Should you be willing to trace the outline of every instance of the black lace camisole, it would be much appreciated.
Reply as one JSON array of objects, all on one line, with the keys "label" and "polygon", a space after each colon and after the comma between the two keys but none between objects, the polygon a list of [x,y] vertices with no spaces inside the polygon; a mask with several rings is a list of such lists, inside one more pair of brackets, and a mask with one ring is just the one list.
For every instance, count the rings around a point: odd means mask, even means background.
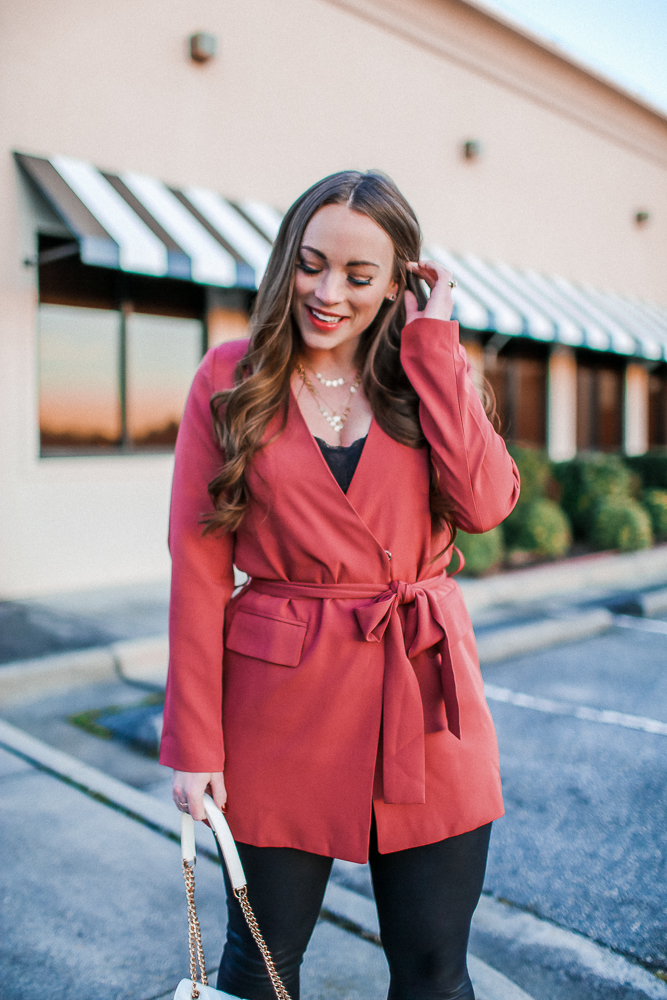
[{"label": "black lace camisole", "polygon": [[346,494],[352,480],[364,447],[367,436],[358,439],[348,446],[331,446],[321,439],[314,437],[321,450],[322,454],[339,486]]}]

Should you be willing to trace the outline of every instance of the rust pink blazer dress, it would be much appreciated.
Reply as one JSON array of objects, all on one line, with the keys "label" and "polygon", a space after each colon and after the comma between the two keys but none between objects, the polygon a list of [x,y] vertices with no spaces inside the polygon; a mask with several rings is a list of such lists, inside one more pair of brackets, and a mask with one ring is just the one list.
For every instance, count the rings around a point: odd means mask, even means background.
[{"label": "rust pink blazer dress", "polygon": [[[471,623],[457,582],[446,574],[451,552],[432,560],[450,541],[447,533],[432,537],[429,503],[429,460],[437,464],[443,489],[454,504],[456,525],[473,534],[491,529],[509,515],[519,495],[519,477],[515,465],[483,411],[454,322],[418,318],[402,331],[401,362],[420,399],[420,421],[429,446],[414,450],[391,439],[374,419],[347,495],[339,487],[291,394],[285,428],[276,416],[246,476],[253,498],[236,533],[202,536],[200,514],[212,509],[206,487],[225,461],[214,436],[209,400],[215,391],[232,386],[235,366],[246,350],[247,340],[222,344],[206,353],[191,389],[177,440],[170,523],[170,547],[173,565],[170,616],[170,658],[160,761],[181,771],[224,771],[228,794],[227,817],[236,840],[259,846],[285,846],[357,862],[367,861],[372,810],[376,817],[379,851],[386,853],[434,842],[480,827],[503,814],[496,735],[485,699]],[[250,582],[234,596],[233,564],[249,575]]]}]

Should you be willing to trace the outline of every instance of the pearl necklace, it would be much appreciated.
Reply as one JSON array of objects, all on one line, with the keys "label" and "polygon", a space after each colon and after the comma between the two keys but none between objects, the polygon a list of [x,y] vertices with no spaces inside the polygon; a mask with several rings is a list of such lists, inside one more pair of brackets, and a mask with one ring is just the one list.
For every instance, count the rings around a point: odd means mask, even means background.
[{"label": "pearl necklace", "polygon": [[[326,409],[320,401],[322,398],[318,390],[312,383],[308,377],[304,367],[301,363],[297,363],[297,370],[303,383],[312,395],[316,403],[321,414],[336,433],[340,433],[348,416],[351,409],[352,401],[352,396],[356,393],[361,381],[361,373],[358,371],[352,384],[349,390],[350,396],[348,404],[342,414]],[[327,385],[338,385],[345,384],[345,379],[338,379],[331,382],[323,382]]]},{"label": "pearl necklace", "polygon": [[320,372],[315,372],[316,377],[324,386],[329,387],[336,387],[341,386],[345,384],[345,379],[341,377],[334,379],[328,379],[324,378]]}]

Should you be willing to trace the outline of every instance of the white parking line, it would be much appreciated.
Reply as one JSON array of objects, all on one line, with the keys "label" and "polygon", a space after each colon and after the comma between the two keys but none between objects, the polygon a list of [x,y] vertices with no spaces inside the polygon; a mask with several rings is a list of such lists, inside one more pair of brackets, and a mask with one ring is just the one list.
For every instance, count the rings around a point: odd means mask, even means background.
[{"label": "white parking line", "polygon": [[485,693],[488,700],[507,703],[517,707],[526,708],[555,715],[570,716],[583,720],[617,726],[667,736],[667,723],[661,721],[608,710],[601,710],[585,706],[538,697],[485,683]]},{"label": "white parking line", "polygon": [[667,635],[667,621],[642,618],[631,615],[622,615],[618,614],[613,616],[613,623],[615,626],[634,629],[641,631],[663,634]]}]

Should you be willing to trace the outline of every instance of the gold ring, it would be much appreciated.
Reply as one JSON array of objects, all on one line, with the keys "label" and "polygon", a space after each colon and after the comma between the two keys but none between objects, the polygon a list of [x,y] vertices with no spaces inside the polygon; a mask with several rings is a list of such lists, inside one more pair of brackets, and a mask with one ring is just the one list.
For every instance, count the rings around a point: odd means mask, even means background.
[{"label": "gold ring", "polygon": [[457,287],[457,281],[454,279],[453,279],[448,282],[450,288],[454,288]]}]

